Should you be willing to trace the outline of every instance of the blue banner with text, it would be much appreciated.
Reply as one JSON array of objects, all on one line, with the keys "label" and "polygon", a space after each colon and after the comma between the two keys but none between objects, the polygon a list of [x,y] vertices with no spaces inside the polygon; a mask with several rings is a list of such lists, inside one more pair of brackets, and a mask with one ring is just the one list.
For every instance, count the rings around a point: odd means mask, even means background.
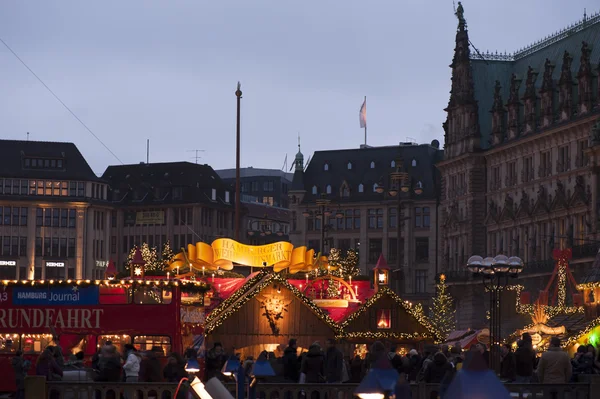
[{"label": "blue banner with text", "polygon": [[13,287],[13,305],[48,305],[52,306],[71,305],[97,305],[99,302],[99,290],[97,286],[92,286],[84,287],[75,286],[71,287],[53,287],[44,289],[32,287]]}]

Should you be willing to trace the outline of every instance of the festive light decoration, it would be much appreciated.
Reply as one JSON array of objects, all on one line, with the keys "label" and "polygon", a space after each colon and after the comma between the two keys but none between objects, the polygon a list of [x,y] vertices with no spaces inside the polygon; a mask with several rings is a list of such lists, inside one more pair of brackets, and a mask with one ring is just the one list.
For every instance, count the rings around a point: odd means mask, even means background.
[{"label": "festive light decoration", "polygon": [[337,334],[340,332],[340,326],[326,313],[295,287],[279,274],[270,272],[264,269],[251,279],[243,286],[213,310],[206,319],[205,330],[206,335],[211,333],[233,314],[240,310],[242,306],[255,297],[267,287],[275,283],[289,290],[303,303],[310,308],[313,313],[327,325]]},{"label": "festive light decoration", "polygon": [[538,302],[534,306],[534,313],[532,317],[533,324],[520,331],[520,334],[527,332],[531,334],[537,334],[542,333],[548,335],[559,335],[564,334],[566,330],[565,326],[551,327],[546,324],[549,318],[544,309]]},{"label": "festive light decoration", "polygon": [[[346,319],[341,325],[341,329],[346,329],[350,323],[351,323],[376,303],[380,299],[385,296],[389,296],[410,315],[416,319],[418,323],[422,325],[429,332],[426,334],[415,333],[413,334],[407,334],[408,339],[413,339],[414,337],[425,338],[435,338],[436,340],[440,340],[444,337],[429,322],[423,312],[423,309],[421,305],[413,306],[409,301],[404,301],[387,286],[383,286],[371,297],[355,312]],[[356,338],[361,337],[371,339],[371,332],[360,332],[358,333],[352,333],[352,337]],[[390,339],[400,335],[396,333],[382,333],[377,334],[384,334],[383,338],[387,335]]]},{"label": "festive light decoration", "polygon": [[169,240],[168,240],[163,244],[163,248],[161,254],[162,270],[166,270],[169,265],[172,261],[175,255],[175,254],[172,249]]},{"label": "festive light decoration", "polygon": [[335,276],[343,278],[357,276],[360,272],[358,265],[359,260],[357,251],[353,249],[347,249],[345,256],[342,256],[342,251],[336,248],[331,248],[329,256],[329,265],[336,269],[330,272]]},{"label": "festive light decoration", "polygon": [[143,280],[127,278],[119,280],[29,280],[2,280],[1,283],[4,286],[29,286],[43,288],[54,286],[62,287],[67,286],[73,287],[74,286],[82,287],[93,286],[124,286],[128,287],[132,285],[152,285],[159,286],[180,287],[181,292],[198,293],[204,293],[210,290],[211,286],[202,281],[174,280]]},{"label": "festive light decoration", "polygon": [[265,310],[262,315],[266,317],[268,321],[274,336],[279,336],[280,330],[277,321],[284,318],[284,312],[287,313],[288,311],[288,307],[291,302],[289,301],[285,301],[281,296],[277,295],[260,295],[258,298],[261,309]]},{"label": "festive light decoration", "polygon": [[344,333],[336,335],[336,339],[357,339],[380,340],[421,340],[430,339],[431,335],[427,334],[415,333],[406,333],[384,332],[379,331],[377,332],[372,332],[368,331],[366,332],[352,332]]},{"label": "festive light decoration", "polygon": [[582,330],[577,334],[568,338],[568,339],[562,343],[562,348],[567,348],[576,343],[582,338],[587,335],[593,332],[600,324],[600,316],[589,323],[586,328]]},{"label": "festive light decoration", "polygon": [[430,307],[430,315],[429,320],[434,327],[442,336],[441,338],[445,341],[449,333],[455,330],[456,323],[455,320],[455,315],[454,302],[451,296],[447,291],[446,278],[444,274],[441,274],[436,288],[436,295],[433,299],[433,306]]}]

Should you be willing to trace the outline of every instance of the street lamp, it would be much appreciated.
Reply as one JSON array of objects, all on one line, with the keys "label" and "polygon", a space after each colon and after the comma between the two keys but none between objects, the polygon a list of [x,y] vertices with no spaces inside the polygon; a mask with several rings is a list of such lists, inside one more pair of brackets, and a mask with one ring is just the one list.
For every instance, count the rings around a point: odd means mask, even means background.
[{"label": "street lamp", "polygon": [[[325,222],[327,217],[331,216],[332,212],[329,210],[328,206],[331,202],[331,200],[327,198],[325,193],[322,193],[318,199],[316,200],[316,204],[318,208],[315,214],[316,218],[321,218],[321,231],[320,252],[323,256],[324,252],[325,230]],[[306,219],[314,214],[308,209],[305,209],[302,214]],[[341,210],[337,212],[336,217],[339,218],[343,217]]]},{"label": "street lamp", "polygon": [[[397,198],[396,221],[397,234],[396,265],[397,270],[402,270],[402,260],[400,256],[402,251],[401,238],[401,218],[403,201],[411,198],[411,194],[420,195],[423,193],[423,184],[419,181],[413,185],[411,176],[409,176],[409,173],[403,171],[403,159],[399,159],[395,161],[395,171],[390,174],[391,185],[387,191],[388,196]],[[383,182],[381,181],[375,185],[375,191],[380,194],[382,194],[386,191]],[[400,291],[404,290],[402,282],[400,285]]]},{"label": "street lamp", "polygon": [[502,254],[492,257],[483,258],[477,255],[471,256],[468,260],[466,266],[467,270],[477,277],[481,277],[485,288],[490,292],[490,368],[497,372],[498,370],[500,358],[500,351],[493,346],[499,345],[501,337],[501,294],[508,284],[509,278],[516,278],[523,271],[523,263],[522,259],[516,256],[508,257]]}]

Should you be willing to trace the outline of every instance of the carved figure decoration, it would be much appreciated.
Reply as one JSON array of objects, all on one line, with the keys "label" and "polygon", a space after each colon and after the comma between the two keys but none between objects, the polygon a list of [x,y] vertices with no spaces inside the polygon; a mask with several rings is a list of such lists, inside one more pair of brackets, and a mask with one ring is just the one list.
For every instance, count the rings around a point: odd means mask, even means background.
[{"label": "carved figure decoration", "polygon": [[457,16],[460,25],[465,25],[466,21],[464,17],[464,9],[461,2],[459,0],[458,5],[455,14]]},{"label": "carved figure decoration", "polygon": [[525,131],[528,132],[532,131],[536,129],[536,104],[537,98],[535,84],[538,74],[529,65],[527,74],[525,91],[523,99],[525,100],[524,112],[525,114]]},{"label": "carved figure decoration", "polygon": [[600,145],[600,120],[599,118],[593,126],[591,132],[591,142],[592,146],[595,146]]},{"label": "carved figure decoration", "polygon": [[529,197],[526,192],[522,189],[521,197],[519,205],[519,213],[523,213],[528,214],[530,213],[529,207],[530,201],[529,202]]},{"label": "carved figure decoration", "polygon": [[555,67],[548,58],[546,60],[544,66],[544,71],[542,85],[540,90],[541,98],[541,102],[542,126],[546,127],[554,121],[554,98],[553,94],[554,90],[554,82],[552,77]]},{"label": "carved figure decoration", "polygon": [[493,115],[492,116],[492,124],[493,140],[492,144],[497,144],[503,141],[504,137],[504,117],[505,111],[501,94],[501,87],[500,83],[497,79],[495,83],[494,94],[494,103],[491,111]]},{"label": "carved figure decoration", "polygon": [[510,89],[509,93],[508,106],[508,117],[509,139],[515,138],[517,136],[519,128],[519,110],[520,106],[519,95],[518,96],[521,80],[517,78],[514,72],[511,77]]},{"label": "carved figure decoration", "polygon": [[562,202],[565,206],[567,205],[565,188],[561,180],[557,180],[555,193],[556,201],[558,201]]},{"label": "carved figure decoration", "polygon": [[488,211],[493,220],[497,220],[498,215],[497,208],[497,207],[494,201],[492,200],[490,200],[488,206]]},{"label": "carved figure decoration", "polygon": [[508,102],[511,103],[518,103],[519,101],[518,93],[520,88],[521,80],[517,78],[517,77],[514,73],[511,75],[510,88],[510,92]]},{"label": "carved figure decoration", "polygon": [[288,308],[291,301],[289,300],[285,300],[282,296],[276,295],[261,295],[258,299],[261,308],[265,312],[261,315],[266,317],[274,336],[278,336],[280,332],[280,329],[278,325],[278,321],[284,318],[284,313],[288,313]]},{"label": "carved figure decoration", "polygon": [[579,86],[579,99],[580,113],[584,113],[588,111],[592,108],[592,82],[591,59],[591,48],[589,47],[587,42],[583,41],[581,50],[580,67],[577,75]]},{"label": "carved figure decoration", "polygon": [[573,58],[569,54],[566,50],[563,56],[563,61],[560,79],[559,82],[559,103],[561,114],[561,120],[567,119],[571,117],[572,103],[572,86],[573,84],[571,72],[571,66]]},{"label": "carved figure decoration", "polygon": [[547,207],[548,201],[548,194],[546,188],[542,185],[541,184],[537,192],[537,204],[543,209],[547,211],[548,211],[548,205]]}]

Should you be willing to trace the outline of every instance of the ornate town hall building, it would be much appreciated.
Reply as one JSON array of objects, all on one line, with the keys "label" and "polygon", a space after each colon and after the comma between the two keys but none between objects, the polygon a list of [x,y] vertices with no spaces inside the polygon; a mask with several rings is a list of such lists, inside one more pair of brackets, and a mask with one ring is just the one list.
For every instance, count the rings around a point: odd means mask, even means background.
[{"label": "ornate town hall building", "polygon": [[[600,198],[599,194],[600,136],[600,14],[595,14],[568,28],[511,55],[481,54],[470,46],[466,23],[461,6],[457,13],[458,21],[449,104],[446,109],[444,160],[437,164],[442,176],[440,261],[456,296],[458,328],[484,326],[487,297],[480,282],[472,278],[465,270],[465,262],[471,255],[492,256],[499,254],[520,256],[526,264],[518,283],[524,285],[534,299],[548,281],[553,270],[552,249],[573,248],[571,267],[576,279],[585,274],[600,245]],[[503,303],[515,308],[513,299]],[[514,298],[514,291],[504,293]]]}]

